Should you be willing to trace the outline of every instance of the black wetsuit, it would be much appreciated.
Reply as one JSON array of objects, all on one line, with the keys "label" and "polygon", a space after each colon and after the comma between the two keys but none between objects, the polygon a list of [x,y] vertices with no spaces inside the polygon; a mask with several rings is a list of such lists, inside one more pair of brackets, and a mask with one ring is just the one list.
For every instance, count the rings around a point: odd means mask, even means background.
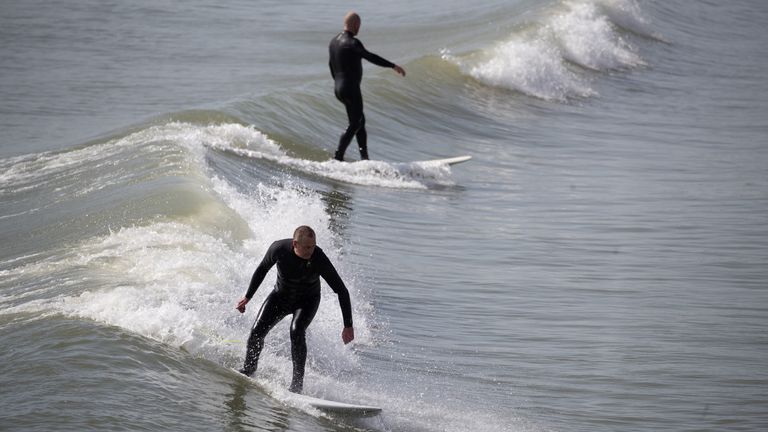
[{"label": "black wetsuit", "polygon": [[306,330],[316,314],[320,301],[320,276],[324,279],[338,296],[345,327],[352,327],[351,303],[348,291],[333,265],[320,247],[316,247],[310,259],[306,260],[296,255],[293,249],[291,238],[274,242],[269,248],[262,261],[255,270],[245,297],[250,300],[270,269],[276,264],[278,270],[277,279],[274,289],[268,296],[261,307],[250,334],[244,366],[241,372],[250,375],[256,370],[259,358],[267,333],[281,320],[289,314],[293,314],[290,331],[293,366],[293,377],[290,391],[301,393],[307,352],[306,341]]},{"label": "black wetsuit", "polygon": [[361,59],[365,59],[370,62],[382,67],[393,68],[395,64],[375,54],[368,52],[360,41],[350,32],[344,31],[332,39],[329,45],[329,65],[332,76],[335,82],[335,95],[345,106],[349,123],[347,129],[341,136],[335,155],[336,160],[343,160],[344,154],[353,137],[356,136],[359,148],[361,159],[368,159],[367,144],[367,133],[365,129],[365,118],[363,112],[363,101],[360,89],[363,71]]}]

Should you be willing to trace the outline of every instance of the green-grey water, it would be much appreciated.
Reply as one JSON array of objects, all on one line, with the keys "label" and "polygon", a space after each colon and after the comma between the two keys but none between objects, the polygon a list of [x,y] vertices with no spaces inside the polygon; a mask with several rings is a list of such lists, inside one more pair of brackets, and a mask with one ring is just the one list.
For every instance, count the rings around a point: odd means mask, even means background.
[{"label": "green-grey water", "polygon": [[[767,315],[768,303],[768,83],[765,79],[768,8],[761,2],[659,2],[624,0],[519,1],[507,2],[363,2],[361,39],[368,49],[404,66],[407,77],[366,64],[363,88],[372,162],[345,164],[329,161],[346,119],[327,70],[327,46],[349,5],[270,2],[6,2],[0,6],[0,413],[0,430],[507,431],[764,430],[768,425]],[[357,340],[349,347],[340,343],[341,315],[333,292],[324,286],[321,308],[309,331],[308,394],[382,406],[382,416],[357,420],[324,415],[278,398],[291,377],[287,320],[270,333],[255,384],[231,371],[242,363],[245,339],[258,307],[241,315],[234,310],[267,246],[302,224],[311,224],[351,291]],[[412,162],[465,154],[473,160],[450,168]],[[274,280],[274,270],[253,300],[258,305]]]}]

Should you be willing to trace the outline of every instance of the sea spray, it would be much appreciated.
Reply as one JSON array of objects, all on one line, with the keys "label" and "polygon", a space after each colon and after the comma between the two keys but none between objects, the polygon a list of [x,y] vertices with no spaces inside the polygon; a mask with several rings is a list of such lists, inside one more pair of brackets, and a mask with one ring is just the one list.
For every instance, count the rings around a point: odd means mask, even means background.
[{"label": "sea spray", "polygon": [[606,72],[611,70],[644,66],[645,62],[627,39],[622,36],[620,27],[611,20],[617,19],[620,24],[636,31],[643,29],[645,21],[635,4],[631,0],[617,1],[567,1],[545,11],[531,23],[517,28],[505,39],[488,48],[473,52],[458,55],[445,48],[442,53],[443,60],[457,64],[463,73],[486,85],[512,90],[540,99],[565,102],[571,99],[598,96],[590,83],[594,77],[585,71]]}]

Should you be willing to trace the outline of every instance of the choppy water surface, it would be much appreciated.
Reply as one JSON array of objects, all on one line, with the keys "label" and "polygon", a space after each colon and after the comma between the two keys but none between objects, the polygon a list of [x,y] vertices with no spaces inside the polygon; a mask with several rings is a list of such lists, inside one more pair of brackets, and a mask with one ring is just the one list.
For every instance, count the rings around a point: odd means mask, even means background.
[{"label": "choppy water surface", "polygon": [[[472,431],[765,430],[767,421],[768,211],[768,83],[765,79],[768,8],[758,1],[665,3],[625,0],[363,3],[361,40],[373,51],[407,68],[407,78],[367,64],[363,89],[373,161],[345,164],[329,160],[345,121],[327,72],[327,42],[339,29],[346,4],[101,2],[49,5],[34,1],[0,6],[0,240],[0,430],[105,430]],[[350,348],[340,342],[341,316],[334,294],[327,288],[309,335],[308,394],[383,406],[382,416],[361,420],[335,418],[282,400],[291,373],[286,321],[268,337],[256,384],[231,371],[241,363],[248,330],[275,274],[271,272],[245,316],[233,310],[270,241],[288,236],[299,224],[311,224],[351,290],[357,340]],[[451,167],[416,161],[469,154],[473,161]]]}]

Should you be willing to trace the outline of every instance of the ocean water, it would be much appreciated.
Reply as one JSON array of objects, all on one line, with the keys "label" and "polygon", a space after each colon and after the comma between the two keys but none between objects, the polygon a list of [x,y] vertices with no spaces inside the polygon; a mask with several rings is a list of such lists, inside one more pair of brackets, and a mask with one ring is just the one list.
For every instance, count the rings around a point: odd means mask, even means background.
[{"label": "ocean water", "polygon": [[[372,161],[344,164],[329,160],[346,120],[342,106],[334,99],[327,64],[327,43],[340,29],[347,2],[189,2],[112,1],[46,2],[34,0],[0,4],[0,430],[455,431],[760,431],[768,429],[768,205],[768,4],[761,1],[555,0],[358,2],[363,25],[359,36],[368,49],[405,67],[406,78],[367,63],[363,87]],[[250,326],[275,277],[273,269],[244,316],[234,310],[267,246],[302,224],[311,225],[351,291],[357,340],[348,347],[340,343],[341,317],[335,295],[325,285],[319,312],[310,329],[306,393],[322,397],[380,405],[384,413],[369,419],[340,418],[300,406],[284,398],[291,371],[287,320],[270,333],[255,383],[237,376]],[[414,162],[465,154],[473,161],[451,167]]]}]

